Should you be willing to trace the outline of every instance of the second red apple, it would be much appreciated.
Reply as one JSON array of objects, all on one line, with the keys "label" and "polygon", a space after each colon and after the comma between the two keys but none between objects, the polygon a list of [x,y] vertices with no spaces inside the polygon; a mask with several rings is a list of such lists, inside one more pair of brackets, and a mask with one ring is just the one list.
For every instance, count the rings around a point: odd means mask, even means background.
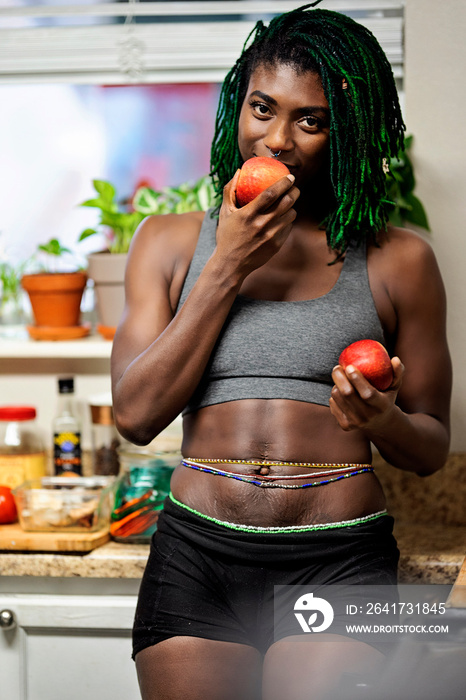
[{"label": "second red apple", "polygon": [[364,339],[351,344],[343,350],[339,358],[339,364],[345,369],[349,365],[356,367],[371,384],[380,391],[386,390],[391,384],[393,380],[393,372],[390,358],[384,346],[379,342],[369,339]]}]

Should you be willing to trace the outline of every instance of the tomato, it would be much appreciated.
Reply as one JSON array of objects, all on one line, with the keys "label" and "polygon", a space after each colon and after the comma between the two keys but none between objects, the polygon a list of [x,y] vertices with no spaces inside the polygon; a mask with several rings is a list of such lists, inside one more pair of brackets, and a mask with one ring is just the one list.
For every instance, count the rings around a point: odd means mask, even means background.
[{"label": "tomato", "polygon": [[15,522],[17,518],[17,511],[15,501],[10,488],[6,486],[0,486],[0,524],[5,524]]}]

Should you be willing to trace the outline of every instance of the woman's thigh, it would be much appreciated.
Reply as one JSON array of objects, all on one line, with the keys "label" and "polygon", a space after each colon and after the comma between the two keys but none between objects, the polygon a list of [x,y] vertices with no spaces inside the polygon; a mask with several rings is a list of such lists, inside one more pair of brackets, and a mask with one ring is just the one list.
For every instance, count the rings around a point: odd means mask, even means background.
[{"label": "woman's thigh", "polygon": [[241,644],[184,636],[170,638],[139,652],[135,659],[142,700],[221,700],[261,700],[262,656],[256,648]]},{"label": "woman's thigh", "polygon": [[363,642],[334,634],[319,634],[319,640],[310,640],[301,636],[284,638],[272,645],[265,656],[263,666],[263,700],[334,700],[338,700],[337,690],[343,674],[349,674],[363,682],[380,671],[385,662],[385,656],[379,651]]}]

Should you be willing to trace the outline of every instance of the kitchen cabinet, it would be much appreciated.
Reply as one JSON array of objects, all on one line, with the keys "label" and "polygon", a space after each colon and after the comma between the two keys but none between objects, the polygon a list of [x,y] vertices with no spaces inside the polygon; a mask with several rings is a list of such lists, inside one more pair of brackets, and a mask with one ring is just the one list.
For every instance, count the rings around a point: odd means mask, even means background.
[{"label": "kitchen cabinet", "polygon": [[[117,700],[135,700],[140,697],[134,663],[131,658],[131,631],[139,581],[70,580],[57,578],[42,578],[16,579],[5,576],[0,591],[1,628],[0,633],[0,661],[1,697],[10,700]],[[11,589],[18,588],[24,592],[3,592],[8,586],[7,579],[11,580]],[[111,594],[116,590],[121,589],[118,594]]]}]

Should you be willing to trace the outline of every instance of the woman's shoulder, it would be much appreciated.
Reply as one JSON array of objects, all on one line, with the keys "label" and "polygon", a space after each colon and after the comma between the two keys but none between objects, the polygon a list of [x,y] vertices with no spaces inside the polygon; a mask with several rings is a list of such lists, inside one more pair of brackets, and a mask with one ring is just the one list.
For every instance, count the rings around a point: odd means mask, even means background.
[{"label": "woman's shoulder", "polygon": [[396,269],[400,272],[405,269],[412,269],[414,265],[418,268],[435,264],[435,255],[429,241],[422,235],[413,230],[392,226],[388,226],[386,231],[384,231],[380,234],[376,245],[369,246],[368,256],[368,260],[381,265]]},{"label": "woman's shoulder", "polygon": [[377,246],[370,246],[368,254],[368,273],[384,287],[393,303],[413,303],[417,298],[421,299],[427,287],[439,295],[443,295],[443,284],[438,264],[431,244],[424,236],[412,230],[393,226],[389,226],[380,239]]},{"label": "woman's shoulder", "polygon": [[132,289],[136,288],[153,289],[164,289],[168,294],[171,306],[175,309],[184,280],[195,251],[205,212],[189,212],[191,213],[158,215],[149,216],[140,224],[133,238],[130,248],[126,274],[127,285]]},{"label": "woman's shoulder", "polygon": [[132,248],[141,247],[146,251],[151,248],[174,254],[181,252],[187,254],[195,249],[205,214],[202,210],[180,214],[149,215],[140,225],[132,241]]}]

